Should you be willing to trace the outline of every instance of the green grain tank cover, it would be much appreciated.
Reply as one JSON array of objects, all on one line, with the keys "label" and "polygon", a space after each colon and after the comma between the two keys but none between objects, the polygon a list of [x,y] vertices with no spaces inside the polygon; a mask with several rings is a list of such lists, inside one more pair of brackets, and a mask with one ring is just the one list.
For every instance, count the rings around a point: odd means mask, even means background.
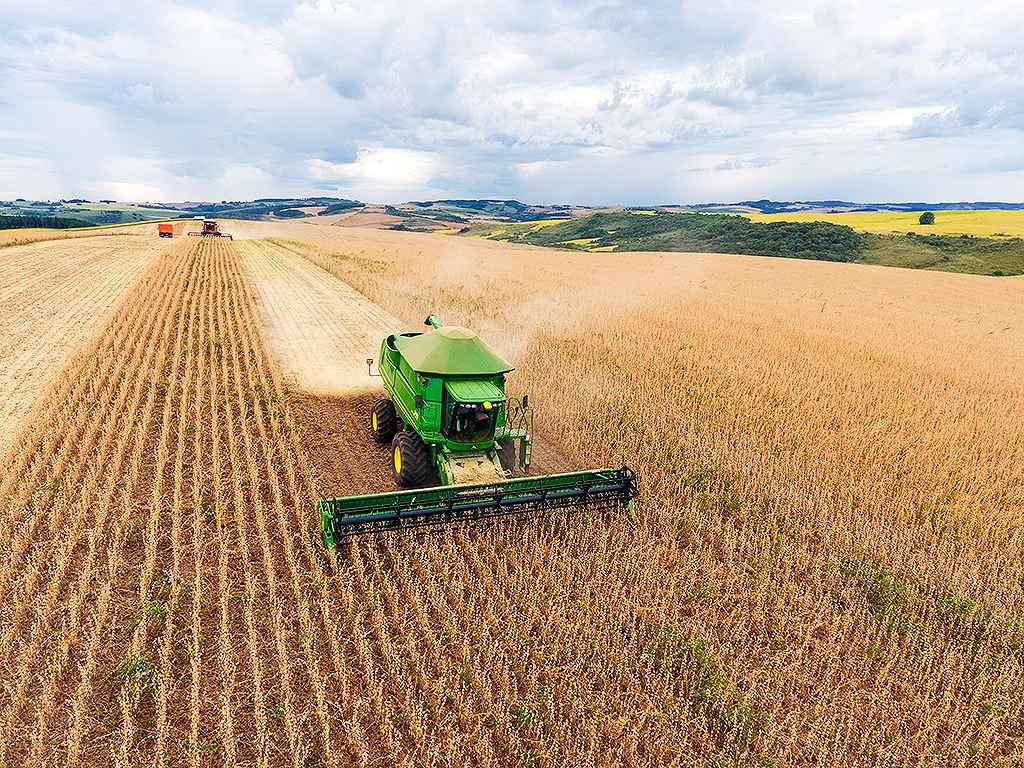
[{"label": "green grain tank cover", "polygon": [[456,326],[445,326],[410,337],[401,335],[395,339],[395,345],[411,368],[418,373],[440,375],[470,375],[487,376],[510,372],[514,368],[487,346],[474,331]]},{"label": "green grain tank cover", "polygon": [[452,398],[460,402],[474,402],[479,403],[483,402],[500,403],[505,400],[505,395],[502,390],[490,381],[486,380],[449,380],[444,384]]}]

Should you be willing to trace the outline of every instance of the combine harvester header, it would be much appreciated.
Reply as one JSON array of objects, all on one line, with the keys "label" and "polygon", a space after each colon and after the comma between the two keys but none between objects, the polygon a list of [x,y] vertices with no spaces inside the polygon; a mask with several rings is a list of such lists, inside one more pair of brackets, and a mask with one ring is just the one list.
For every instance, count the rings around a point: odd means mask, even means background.
[{"label": "combine harvester header", "polygon": [[[421,526],[561,509],[619,507],[630,504],[637,493],[636,475],[627,467],[535,476],[529,475],[532,450],[532,416],[527,397],[511,402],[505,394],[505,375],[514,369],[483,342],[476,333],[465,328],[444,326],[433,314],[426,319],[430,332],[392,334],[381,342],[378,369],[388,397],[375,403],[369,425],[376,441],[391,444],[395,483],[411,490],[359,496],[322,499],[319,504],[325,546],[332,549],[341,538],[356,533],[391,531]],[[372,374],[373,359],[366,360]]]}]

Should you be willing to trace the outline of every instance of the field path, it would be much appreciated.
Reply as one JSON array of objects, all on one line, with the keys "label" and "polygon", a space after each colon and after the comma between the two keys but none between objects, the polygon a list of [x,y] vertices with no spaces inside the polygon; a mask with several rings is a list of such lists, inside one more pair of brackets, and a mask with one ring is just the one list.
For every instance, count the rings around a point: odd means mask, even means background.
[{"label": "field path", "polygon": [[6,447],[43,389],[62,368],[69,353],[80,346],[106,323],[123,295],[166,244],[154,238],[97,237],[85,239],[54,241],[0,250],[0,455]]},{"label": "field path", "polygon": [[403,323],[345,284],[298,254],[276,244],[253,240],[240,242],[238,246],[243,266],[255,290],[266,340],[288,383],[305,392],[339,395],[379,388],[379,382],[367,375],[366,358],[376,358],[381,338],[404,327]]}]

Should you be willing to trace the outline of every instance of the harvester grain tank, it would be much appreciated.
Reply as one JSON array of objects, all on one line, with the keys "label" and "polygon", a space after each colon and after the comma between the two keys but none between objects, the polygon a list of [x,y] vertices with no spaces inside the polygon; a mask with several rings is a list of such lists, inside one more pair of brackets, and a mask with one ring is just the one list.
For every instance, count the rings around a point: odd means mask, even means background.
[{"label": "harvester grain tank", "polygon": [[203,219],[201,231],[194,231],[187,233],[191,236],[212,237],[225,237],[228,239],[233,239],[232,235],[223,233],[219,230],[219,226],[217,221],[210,219]]},{"label": "harvester grain tank", "polygon": [[158,233],[159,237],[164,238],[173,238],[173,224],[168,222],[169,223],[158,223]]},{"label": "harvester grain tank", "polygon": [[339,538],[352,533],[393,530],[424,525],[556,509],[629,505],[637,492],[636,477],[628,467],[536,476],[529,474],[532,454],[532,417],[527,396],[518,401],[508,399],[505,389],[506,377],[514,368],[486,345],[475,332],[461,327],[445,326],[432,314],[425,321],[430,331],[390,334],[381,343],[377,366],[387,397],[374,403],[369,425],[376,441],[391,444],[393,476],[397,485],[410,491],[324,499],[319,504],[325,545],[331,549]]}]

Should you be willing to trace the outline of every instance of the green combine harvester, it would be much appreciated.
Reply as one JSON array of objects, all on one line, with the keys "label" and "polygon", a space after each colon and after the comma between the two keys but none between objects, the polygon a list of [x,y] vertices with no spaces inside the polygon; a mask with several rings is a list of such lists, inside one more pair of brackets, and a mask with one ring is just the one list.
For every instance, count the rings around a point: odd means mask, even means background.
[{"label": "green combine harvester", "polygon": [[391,443],[395,483],[408,491],[323,499],[319,503],[325,547],[332,549],[340,538],[356,533],[391,531],[419,526],[550,510],[629,505],[637,493],[636,476],[627,467],[537,476],[530,476],[532,418],[527,397],[510,401],[505,392],[505,376],[514,368],[494,352],[470,329],[444,325],[432,314],[425,321],[431,330],[421,333],[395,333],[382,340],[377,366],[388,397],[375,402],[369,424],[377,442]]}]

